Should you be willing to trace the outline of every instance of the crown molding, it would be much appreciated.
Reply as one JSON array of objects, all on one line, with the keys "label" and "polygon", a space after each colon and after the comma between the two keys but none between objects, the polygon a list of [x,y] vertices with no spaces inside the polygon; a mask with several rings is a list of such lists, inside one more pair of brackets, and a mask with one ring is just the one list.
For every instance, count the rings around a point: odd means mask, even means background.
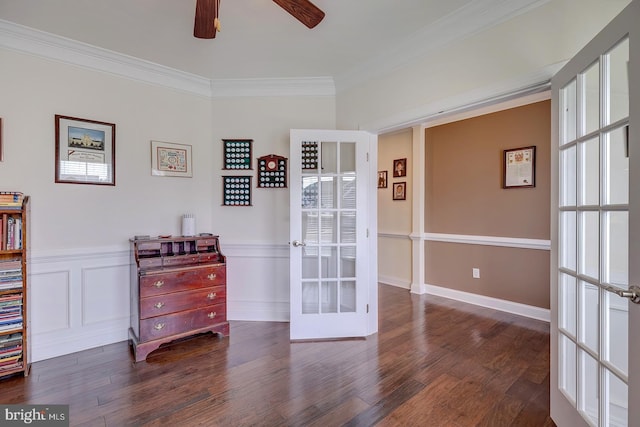
[{"label": "crown molding", "polygon": [[418,31],[412,36],[405,40],[404,44],[395,47],[391,50],[381,52],[376,56],[362,63],[335,78],[337,92],[343,91],[369,80],[383,76],[423,58],[428,57],[429,53],[439,50],[457,41],[491,28],[516,16],[520,15],[545,4],[551,0],[475,0]]},{"label": "crown molding", "polygon": [[128,78],[151,84],[163,86],[207,97],[211,97],[211,87],[210,80],[199,76],[105,49],[3,20],[0,20],[0,47],[92,70]]},{"label": "crown molding", "polygon": [[335,85],[332,77],[310,77],[308,78],[266,78],[244,79],[213,79],[211,82],[213,97],[234,97],[259,96],[335,96]]},{"label": "crown molding", "polygon": [[209,98],[218,97],[262,96],[335,96],[335,86],[331,77],[294,78],[232,79],[210,79],[123,54],[0,19],[0,47],[11,50],[92,70],[169,88]]}]

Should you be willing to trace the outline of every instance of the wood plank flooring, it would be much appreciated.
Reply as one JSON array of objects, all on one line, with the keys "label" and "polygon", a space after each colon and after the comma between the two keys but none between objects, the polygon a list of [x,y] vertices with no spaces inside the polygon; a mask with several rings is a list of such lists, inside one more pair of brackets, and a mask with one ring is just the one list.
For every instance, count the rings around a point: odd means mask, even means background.
[{"label": "wood plank flooring", "polygon": [[288,323],[231,321],[230,337],[223,339],[207,334],[162,348],[151,354],[146,362],[134,363],[128,342],[123,342],[34,363],[29,377],[9,377],[0,381],[0,404],[70,404],[70,425],[79,426],[448,426],[456,427],[477,426],[555,426],[549,416],[549,327],[547,323],[437,297],[412,295],[406,290],[380,284],[380,325],[378,334],[363,340],[290,343]]}]

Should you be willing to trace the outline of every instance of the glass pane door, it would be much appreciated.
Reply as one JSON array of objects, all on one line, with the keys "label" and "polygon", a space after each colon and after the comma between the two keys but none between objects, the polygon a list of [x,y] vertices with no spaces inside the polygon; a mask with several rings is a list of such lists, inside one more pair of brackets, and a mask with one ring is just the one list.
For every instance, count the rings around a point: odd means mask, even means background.
[{"label": "glass pane door", "polygon": [[355,162],[356,142],[316,141],[307,141],[303,146],[303,158],[316,158],[311,162],[306,162],[302,175],[302,235],[305,243],[302,249],[302,296],[300,308],[303,314],[340,313],[354,312],[356,307],[355,281],[356,277],[356,185]]},{"label": "glass pane door", "polygon": [[628,393],[629,363],[628,359],[629,305],[627,300],[605,290],[609,285],[623,290],[629,288],[629,153],[628,136],[629,114],[628,38],[624,38],[598,57],[563,86],[559,91],[558,211],[558,304],[557,381],[559,389],[587,423],[594,426],[626,426],[629,412]]},{"label": "glass pane door", "polygon": [[367,160],[372,135],[361,131],[318,131],[292,130],[291,149],[290,235],[292,244],[290,261],[291,291],[290,311],[291,315],[291,339],[299,340],[366,336],[368,329],[368,308],[372,297],[377,296],[377,282],[371,279],[371,249],[376,240],[368,237],[368,225],[372,216],[371,193],[375,193],[375,173]]}]

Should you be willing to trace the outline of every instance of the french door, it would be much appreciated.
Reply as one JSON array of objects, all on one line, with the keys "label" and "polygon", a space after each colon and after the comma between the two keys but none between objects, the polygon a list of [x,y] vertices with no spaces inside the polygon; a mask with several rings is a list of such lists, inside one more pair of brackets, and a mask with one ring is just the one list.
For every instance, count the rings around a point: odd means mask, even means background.
[{"label": "french door", "polygon": [[551,416],[559,426],[640,426],[640,346],[634,336],[634,328],[640,326],[640,279],[640,186],[637,177],[640,173],[639,108],[638,76],[640,72],[640,35],[637,28],[640,17],[640,2],[635,0],[552,79],[553,131],[553,212],[557,222],[552,231],[552,255]]},{"label": "french door", "polygon": [[377,297],[376,186],[376,158],[370,159],[377,149],[377,137],[363,131],[291,130],[290,141],[290,312],[290,336],[292,340],[323,339],[366,336],[377,331]]}]

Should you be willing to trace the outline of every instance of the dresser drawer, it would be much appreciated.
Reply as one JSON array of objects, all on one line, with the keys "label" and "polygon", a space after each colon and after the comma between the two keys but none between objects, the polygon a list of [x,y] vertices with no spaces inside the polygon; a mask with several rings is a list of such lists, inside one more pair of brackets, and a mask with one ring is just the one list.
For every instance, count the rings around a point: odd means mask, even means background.
[{"label": "dresser drawer", "polygon": [[226,321],[226,304],[222,303],[193,310],[186,311],[140,320],[140,341],[146,341],[153,340],[162,338],[196,329],[212,326]]},{"label": "dresser drawer", "polygon": [[145,319],[151,317],[192,309],[223,303],[226,301],[226,286],[216,286],[218,287],[205,288],[164,294],[142,298],[140,300],[140,318]]},{"label": "dresser drawer", "polygon": [[140,276],[140,298],[186,290],[209,287],[226,284],[226,265],[218,265],[214,266],[194,269],[193,268],[177,269]]}]

